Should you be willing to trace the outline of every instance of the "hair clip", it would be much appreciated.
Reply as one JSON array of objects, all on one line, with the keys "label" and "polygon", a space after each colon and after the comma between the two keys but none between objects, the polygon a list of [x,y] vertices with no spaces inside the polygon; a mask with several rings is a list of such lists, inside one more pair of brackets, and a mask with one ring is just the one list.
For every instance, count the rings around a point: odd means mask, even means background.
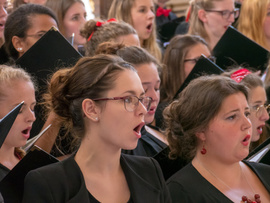
[{"label": "hair clip", "polygon": [[[100,27],[104,24],[111,22],[116,22],[118,21],[114,18],[112,18],[108,20],[103,22],[97,21],[96,23],[96,27]],[[94,31],[93,31],[89,37],[87,41],[90,41],[93,35]]]},{"label": "hair clip", "polygon": [[251,72],[247,69],[244,68],[240,69],[231,74],[230,78],[237,82],[238,83],[239,83],[248,75],[252,73],[253,72]]}]

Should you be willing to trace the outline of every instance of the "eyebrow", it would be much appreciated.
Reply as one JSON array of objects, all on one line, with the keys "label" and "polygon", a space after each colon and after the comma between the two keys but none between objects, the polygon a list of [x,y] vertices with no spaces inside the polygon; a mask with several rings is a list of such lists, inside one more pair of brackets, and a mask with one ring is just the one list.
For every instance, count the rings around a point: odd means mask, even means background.
[{"label": "eyebrow", "polygon": [[[147,84],[151,84],[151,82],[142,82],[142,84],[147,85]],[[159,79],[155,84],[157,84],[161,82]]]},{"label": "eyebrow", "polygon": [[[125,92],[122,94],[130,93],[132,95],[136,95],[136,92],[132,90],[129,90]],[[141,96],[145,95],[145,92],[143,92],[139,95]]]}]

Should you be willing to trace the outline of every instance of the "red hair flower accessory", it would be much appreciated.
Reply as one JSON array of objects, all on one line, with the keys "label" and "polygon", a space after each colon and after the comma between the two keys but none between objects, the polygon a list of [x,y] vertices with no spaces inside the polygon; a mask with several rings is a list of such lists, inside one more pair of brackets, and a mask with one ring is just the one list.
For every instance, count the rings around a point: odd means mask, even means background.
[{"label": "red hair flower accessory", "polygon": [[171,9],[165,9],[161,7],[159,7],[156,12],[156,16],[158,17],[162,15],[165,15],[163,16],[168,17],[170,12],[171,12]]},{"label": "red hair flower accessory", "polygon": [[243,79],[248,75],[252,73],[253,72],[251,72],[248,70],[244,68],[243,68],[241,69],[240,69],[231,74],[230,78],[234,80],[238,83],[240,83],[242,80]]},{"label": "red hair flower accessory", "polygon": [[[108,20],[103,22],[97,21],[96,23],[96,27],[100,27],[104,24],[111,22],[116,22],[118,21],[114,18],[112,18]],[[89,37],[87,41],[90,41],[93,35],[94,31],[93,31]]]}]

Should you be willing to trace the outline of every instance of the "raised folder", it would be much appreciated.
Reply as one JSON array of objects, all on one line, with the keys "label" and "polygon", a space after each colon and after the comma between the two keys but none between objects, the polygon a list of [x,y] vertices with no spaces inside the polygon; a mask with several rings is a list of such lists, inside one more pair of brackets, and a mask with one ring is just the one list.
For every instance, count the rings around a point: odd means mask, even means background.
[{"label": "raised folder", "polygon": [[227,69],[227,67],[235,65],[242,65],[250,67],[256,70],[260,70],[262,75],[267,67],[269,54],[268,50],[267,50],[258,44],[241,33],[230,25],[224,34],[213,49],[213,54],[217,59],[215,63],[223,69]]},{"label": "raised folder", "polygon": [[14,108],[5,116],[0,120],[0,149],[4,142],[12,126],[24,102],[22,102],[19,104]]},{"label": "raised folder", "polygon": [[[40,102],[40,95],[46,90],[47,86],[47,81],[49,78],[57,69],[65,67],[70,67],[74,66],[77,61],[82,57],[80,53],[76,50],[74,48],[56,28],[53,27],[41,38],[25,53],[16,61],[16,64],[22,67],[36,79],[39,91],[37,97],[37,101]],[[41,112],[41,108],[37,105],[35,110],[36,114],[36,120],[33,125],[31,132],[31,137],[38,134],[42,128],[44,123]]]},{"label": "raised folder", "polygon": [[34,44],[31,48],[18,59],[17,58],[16,64],[27,70],[31,74],[36,77],[39,85],[46,85],[46,81],[49,75],[53,73],[57,69],[63,67],[69,67],[74,66],[78,59],[82,57],[80,53],[76,50],[74,48],[56,28],[52,27],[45,35]]},{"label": "raised folder", "polygon": [[246,159],[246,160],[254,162],[267,164],[270,165],[270,138],[269,138],[266,140],[261,144],[257,147],[251,152],[250,153]]},{"label": "raised folder", "polygon": [[23,194],[24,188],[24,179],[28,172],[37,168],[50,164],[58,162],[58,159],[57,159],[41,149],[36,146],[34,146],[18,164],[6,175],[0,183],[0,192],[2,195],[5,203],[21,203],[22,201]]},{"label": "raised folder", "polygon": [[179,93],[194,79],[200,76],[205,75],[210,75],[214,74],[218,75],[225,71],[222,69],[212,61],[205,56],[203,55],[201,55],[200,59],[199,59],[190,73],[174,96],[174,100],[175,99],[177,98]]}]

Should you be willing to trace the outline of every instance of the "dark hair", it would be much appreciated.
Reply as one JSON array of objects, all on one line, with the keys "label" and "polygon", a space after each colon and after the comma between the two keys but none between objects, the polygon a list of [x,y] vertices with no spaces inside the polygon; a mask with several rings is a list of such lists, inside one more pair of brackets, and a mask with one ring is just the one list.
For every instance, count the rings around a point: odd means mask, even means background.
[{"label": "dark hair", "polygon": [[48,93],[44,95],[44,97],[47,107],[58,115],[60,120],[66,128],[68,132],[70,132],[78,142],[83,138],[85,130],[82,108],[82,103],[84,99],[88,98],[92,99],[104,97],[106,93],[114,87],[115,81],[120,72],[127,70],[137,71],[132,66],[119,57],[111,55],[101,55],[103,54],[92,57],[82,57],[73,68],[59,69],[52,77],[48,89]]},{"label": "dark hair", "polygon": [[5,48],[8,55],[14,59],[17,59],[19,55],[17,51],[14,47],[12,41],[13,36],[17,36],[21,38],[24,38],[27,31],[27,30],[31,28],[31,18],[36,15],[47,15],[51,17],[58,23],[57,19],[53,11],[50,9],[44,6],[36,4],[24,4],[26,5],[22,5],[15,10],[9,15],[8,16],[5,26],[4,34],[5,40]]},{"label": "dark hair", "polygon": [[207,43],[201,37],[194,35],[190,35],[178,35],[174,37],[170,40],[170,44],[167,47],[164,54],[163,61],[164,66],[162,70],[161,77],[161,101],[166,101],[171,102],[176,93],[183,83],[185,79],[184,66],[184,61],[187,54],[190,49],[194,46],[198,44],[203,44],[208,47]]},{"label": "dark hair", "polygon": [[[85,45],[86,53],[87,56],[93,56],[99,44],[110,41],[115,41],[118,37],[127,35],[132,34],[137,34],[136,30],[130,25],[128,23],[122,22],[108,22],[100,26],[96,26],[97,20],[90,20],[85,23],[85,24],[83,28],[80,33],[87,41]],[[92,34],[91,39],[89,39],[89,38]]]},{"label": "dark hair", "polygon": [[99,46],[96,51],[96,54],[115,54],[134,66],[144,64],[154,63],[157,66],[158,70],[162,67],[155,57],[151,55],[148,51],[143,48],[135,46],[126,46],[122,44],[118,44],[110,42],[105,42],[100,45]]},{"label": "dark hair", "polygon": [[165,132],[168,138],[169,145],[171,150],[170,155],[171,158],[175,158],[178,156],[182,157],[187,160],[191,160],[195,155],[198,143],[196,133],[206,129],[208,127],[209,123],[218,113],[225,98],[229,96],[240,92],[244,94],[248,101],[248,90],[244,85],[236,82],[228,77],[222,76],[202,76],[193,80],[180,94],[178,99],[173,102],[165,109],[163,113],[166,126]]}]

